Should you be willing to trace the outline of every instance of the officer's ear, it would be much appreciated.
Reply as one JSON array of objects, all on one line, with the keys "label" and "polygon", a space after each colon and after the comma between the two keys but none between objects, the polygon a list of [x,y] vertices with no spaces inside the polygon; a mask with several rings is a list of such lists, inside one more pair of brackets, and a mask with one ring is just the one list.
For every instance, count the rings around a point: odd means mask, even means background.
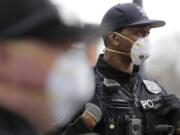
[{"label": "officer's ear", "polygon": [[120,41],[120,38],[117,34],[110,32],[108,34],[108,39],[110,42],[111,43],[114,45],[118,46]]}]

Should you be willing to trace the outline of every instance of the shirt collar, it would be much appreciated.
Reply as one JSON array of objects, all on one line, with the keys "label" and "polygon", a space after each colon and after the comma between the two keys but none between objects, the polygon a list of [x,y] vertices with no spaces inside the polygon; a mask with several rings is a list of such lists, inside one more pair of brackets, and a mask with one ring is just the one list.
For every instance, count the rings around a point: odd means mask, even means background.
[{"label": "shirt collar", "polygon": [[120,80],[118,79],[122,80],[126,80],[131,78],[136,75],[139,71],[139,67],[137,66],[134,67],[133,72],[132,74],[120,71],[116,69],[109,64],[105,61],[104,62],[103,56],[104,58],[104,54],[101,54],[98,59],[96,66],[96,67],[100,74],[107,78],[115,79],[118,80],[116,79]]}]

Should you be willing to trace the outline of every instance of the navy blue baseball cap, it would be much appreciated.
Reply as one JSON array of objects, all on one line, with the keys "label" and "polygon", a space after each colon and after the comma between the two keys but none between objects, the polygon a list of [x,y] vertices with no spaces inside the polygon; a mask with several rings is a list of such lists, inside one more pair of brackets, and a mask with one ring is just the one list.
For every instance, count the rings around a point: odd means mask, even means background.
[{"label": "navy blue baseball cap", "polygon": [[165,25],[165,22],[161,20],[159,20],[149,19],[146,14],[140,6],[134,3],[126,3],[124,4],[118,4],[109,9],[104,16],[101,23],[101,25],[104,29],[106,27],[108,31],[114,31],[118,29],[120,29],[126,27],[139,26],[143,26],[147,25],[151,27],[152,28],[160,27]]},{"label": "navy blue baseball cap", "polygon": [[[100,26],[99,26],[95,24],[87,24],[75,20],[73,24],[73,22],[67,23],[67,21],[65,21],[63,12],[57,10],[57,7],[49,0],[0,0],[0,19],[1,17],[0,26],[0,39],[11,39],[34,38],[43,39],[50,40],[48,39],[63,40],[71,40],[76,41],[93,40],[97,38],[98,37],[100,37],[103,31]],[[65,9],[61,6],[61,10]]]}]

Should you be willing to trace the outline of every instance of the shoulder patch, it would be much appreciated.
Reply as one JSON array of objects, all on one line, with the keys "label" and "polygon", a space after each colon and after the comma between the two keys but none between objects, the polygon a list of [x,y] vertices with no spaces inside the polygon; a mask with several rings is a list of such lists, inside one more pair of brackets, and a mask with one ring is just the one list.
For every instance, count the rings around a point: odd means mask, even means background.
[{"label": "shoulder patch", "polygon": [[161,89],[157,83],[153,81],[147,80],[143,80],[143,82],[145,85],[148,91],[152,93],[157,94],[161,92]]}]

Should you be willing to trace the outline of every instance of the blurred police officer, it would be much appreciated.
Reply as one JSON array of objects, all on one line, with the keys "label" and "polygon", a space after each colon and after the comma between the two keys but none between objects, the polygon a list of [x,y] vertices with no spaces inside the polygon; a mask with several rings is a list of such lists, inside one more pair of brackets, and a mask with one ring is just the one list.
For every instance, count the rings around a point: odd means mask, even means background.
[{"label": "blurred police officer", "polygon": [[83,49],[85,46],[85,42],[92,42],[101,32],[98,26],[94,25],[71,22],[67,23],[68,18],[64,18],[64,15],[58,12],[54,5],[49,0],[0,0],[0,16],[1,20],[0,25],[0,134],[5,135],[29,135],[31,134],[42,133],[55,126],[63,126],[68,123],[82,105],[90,99],[94,91],[94,78],[85,54],[83,53]]},{"label": "blurred police officer", "polygon": [[103,37],[105,48],[104,53],[99,56],[95,69],[96,79],[96,91],[93,102],[101,108],[103,115],[99,124],[95,127],[94,131],[106,135],[143,135],[166,134],[173,134],[175,126],[175,133],[178,134],[178,125],[180,118],[180,100],[174,95],[168,95],[165,89],[157,82],[141,72],[139,72],[139,68],[144,61],[150,56],[149,49],[148,35],[149,35],[151,28],[161,27],[165,25],[165,22],[160,20],[153,20],[148,18],[146,14],[138,5],[131,3],[127,3],[123,4],[118,4],[109,9],[104,16],[101,23],[101,27],[107,27],[108,29],[107,33]]}]

